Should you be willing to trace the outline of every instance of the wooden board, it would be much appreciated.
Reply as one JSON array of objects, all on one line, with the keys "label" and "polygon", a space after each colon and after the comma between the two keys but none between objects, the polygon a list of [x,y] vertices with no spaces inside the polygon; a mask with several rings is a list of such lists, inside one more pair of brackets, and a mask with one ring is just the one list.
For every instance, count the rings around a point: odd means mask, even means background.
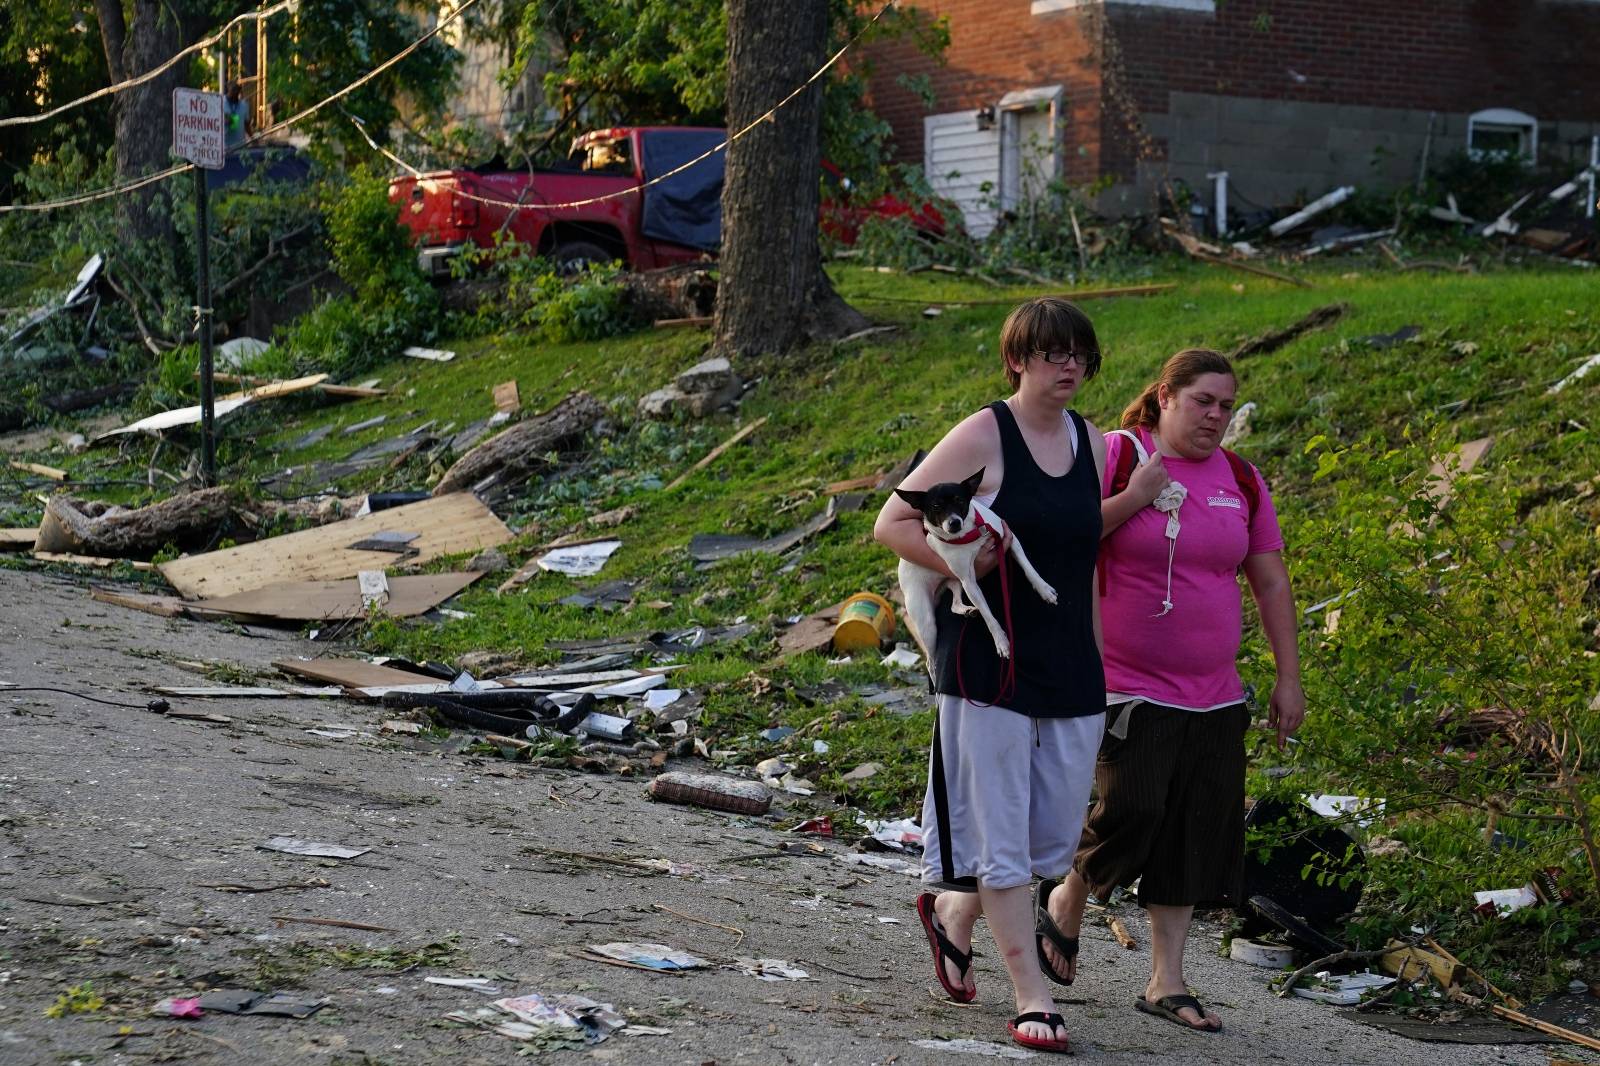
[{"label": "wooden board", "polygon": [[515,380],[510,380],[494,386],[492,392],[494,403],[497,411],[510,413],[517,411],[520,407],[520,399],[518,385]]},{"label": "wooden board", "polygon": [[[362,618],[367,615],[358,578],[331,581],[287,582],[231,595],[198,601],[194,606],[231,615],[292,621],[324,621]],[[456,594],[482,576],[482,572],[456,572],[440,574],[398,576],[388,578],[388,598],[381,608],[384,613],[403,618],[421,615]]]},{"label": "wooden board", "polygon": [[321,385],[331,376],[325,372],[295,379],[274,381],[220,397],[219,401],[243,399],[258,400],[275,398],[311,389]]},{"label": "wooden board", "polygon": [[351,688],[370,686],[401,686],[429,683],[427,675],[391,668],[359,660],[341,659],[297,660],[275,660],[272,666],[286,673]]},{"label": "wooden board", "polygon": [[37,528],[0,528],[0,551],[30,551],[36,541],[38,532]]},{"label": "wooden board", "polygon": [[96,601],[120,606],[170,618],[183,617],[188,613],[186,603],[177,597],[131,592],[113,588],[95,587],[90,590],[91,598]]},{"label": "wooden board", "polygon": [[[316,385],[317,390],[328,396],[347,398],[365,398],[378,397],[387,395],[387,390],[375,387],[361,385],[357,386],[335,385],[322,381]],[[252,386],[261,386],[275,384],[271,379],[224,373],[214,373],[214,381],[219,384],[226,384]],[[197,370],[195,376],[200,377]],[[324,379],[328,375],[321,375]]]},{"label": "wooden board", "polygon": [[152,571],[157,568],[151,563],[142,561],[88,556],[64,553],[33,551],[32,557],[41,561],[99,568],[109,568],[121,565],[126,565],[137,571]]},{"label": "wooden board", "polygon": [[352,578],[363,569],[385,569],[396,562],[393,552],[351,550],[348,546],[384,531],[416,532],[419,536],[409,544],[419,552],[407,564],[422,565],[442,555],[478,551],[510,541],[513,533],[471,493],[454,493],[240,546],[180,559],[160,565],[161,572],[185,599],[219,597],[294,581],[322,581]]},{"label": "wooden board", "polygon": [[9,465],[12,469],[41,476],[59,482],[68,480],[68,472],[64,470],[30,462],[18,461],[11,461]]}]

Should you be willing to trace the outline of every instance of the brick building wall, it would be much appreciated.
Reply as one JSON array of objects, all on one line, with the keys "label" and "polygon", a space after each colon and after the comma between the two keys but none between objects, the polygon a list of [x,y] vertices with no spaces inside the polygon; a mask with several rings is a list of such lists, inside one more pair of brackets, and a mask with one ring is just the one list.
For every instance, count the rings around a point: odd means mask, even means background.
[{"label": "brick building wall", "polygon": [[1434,160],[1465,146],[1468,114],[1485,108],[1513,108],[1539,119],[1541,157],[1578,164],[1600,122],[1600,0],[1119,0],[925,0],[918,9],[949,19],[952,41],[942,66],[892,41],[873,48],[872,104],[894,128],[899,159],[921,162],[924,103],[895,83],[896,74],[924,74],[935,92],[934,114],[992,104],[1009,91],[1053,83],[1065,87],[1064,175],[1071,183],[1112,182],[1100,205],[1110,211],[1148,209],[1157,180],[1174,176],[1201,190],[1212,170],[1227,169],[1239,192],[1269,204],[1320,193],[1338,183],[1389,187],[1414,178],[1425,141]]},{"label": "brick building wall", "polygon": [[[914,6],[928,16],[948,19],[952,43],[939,62],[898,41],[879,42],[867,49],[867,59],[875,71],[870,81],[869,105],[893,127],[897,158],[902,162],[922,163],[923,119],[927,114],[971,110],[994,104],[1009,91],[1059,84],[1065,89],[1062,140],[1064,176],[1073,183],[1092,183],[1099,174],[1101,86],[1098,59],[1092,46],[1093,18],[1076,14],[1043,20],[1031,13],[1029,0],[920,0]],[[927,76],[936,98],[931,112],[920,97],[895,82],[897,75]]]}]

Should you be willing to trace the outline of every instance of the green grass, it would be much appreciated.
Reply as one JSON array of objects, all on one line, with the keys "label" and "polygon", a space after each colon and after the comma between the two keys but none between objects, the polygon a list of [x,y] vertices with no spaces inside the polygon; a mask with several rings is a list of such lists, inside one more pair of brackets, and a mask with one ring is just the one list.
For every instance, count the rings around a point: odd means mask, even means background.
[{"label": "green grass", "polygon": [[[458,600],[471,617],[437,625],[378,622],[362,635],[367,648],[438,659],[476,650],[515,651],[538,663],[554,660],[546,642],[750,620],[757,632],[739,642],[694,652],[674,682],[706,694],[707,743],[740,764],[780,753],[820,786],[818,807],[833,801],[881,813],[910,814],[919,803],[930,715],[876,714],[854,691],[890,679],[874,660],[830,666],[821,655],[778,663],[774,639],[787,617],[811,612],[862,589],[886,594],[894,584],[894,560],[869,537],[879,497],[787,559],[743,555],[702,572],[686,555],[689,538],[699,532],[773,533],[803,521],[825,505],[825,484],[888,468],[1005,390],[997,349],[998,328],[1011,306],[1038,287],[993,288],[943,274],[893,275],[847,267],[833,272],[842,295],[896,331],[741,368],[759,383],[737,414],[696,423],[640,423],[632,413],[636,400],[703,356],[706,332],[659,331],[585,344],[543,345],[512,335],[439,342],[460,354],[447,365],[400,358],[375,370],[390,396],[340,405],[303,397],[276,402],[225,423],[223,457],[235,479],[345,454],[433,419],[455,429],[492,414],[491,386],[515,378],[526,410],[547,408],[573,389],[587,389],[611,408],[610,426],[563,474],[528,489],[500,513],[523,533],[509,548],[514,563],[591,514],[630,503],[638,514],[615,532],[624,543],[600,577],[638,580],[637,604],[664,600],[672,606],[591,613],[556,602],[584,584],[548,574],[503,597],[484,581]],[[1515,480],[1531,510],[1574,546],[1550,562],[1581,585],[1600,515],[1600,495],[1579,490],[1600,471],[1600,444],[1593,431],[1600,372],[1554,397],[1545,388],[1600,348],[1600,280],[1569,268],[1460,275],[1396,274],[1378,263],[1348,260],[1307,270],[1316,287],[1305,290],[1216,268],[1173,262],[1151,279],[1177,284],[1169,294],[1087,302],[1105,353],[1103,371],[1079,394],[1078,409],[1105,429],[1172,351],[1195,345],[1229,350],[1247,337],[1291,323],[1319,305],[1347,301],[1351,311],[1332,327],[1240,363],[1240,401],[1259,404],[1241,452],[1261,466],[1274,492],[1301,605],[1344,591],[1334,575],[1305,566],[1296,531],[1339,499],[1338,478],[1314,479],[1319,458],[1305,449],[1315,436],[1346,444],[1376,433],[1397,446],[1410,431],[1440,426],[1458,442],[1495,433],[1488,476]],[[141,442],[121,461],[105,453],[45,458],[83,477],[140,477],[151,447]],[[765,415],[769,424],[670,494],[660,488],[742,424]],[[415,462],[397,471],[383,466],[347,479],[349,489],[418,488],[436,473]],[[317,424],[349,425],[386,414],[383,426],[293,452],[288,446]],[[1264,692],[1272,673],[1253,626],[1241,669]],[[1417,339],[1377,349],[1363,337],[1421,326]],[[802,733],[774,746],[753,735],[776,723],[794,725]],[[837,776],[868,760],[884,771],[851,788]],[[811,754],[817,737],[831,745],[825,757]],[[0,521],[26,525],[26,511]]]}]

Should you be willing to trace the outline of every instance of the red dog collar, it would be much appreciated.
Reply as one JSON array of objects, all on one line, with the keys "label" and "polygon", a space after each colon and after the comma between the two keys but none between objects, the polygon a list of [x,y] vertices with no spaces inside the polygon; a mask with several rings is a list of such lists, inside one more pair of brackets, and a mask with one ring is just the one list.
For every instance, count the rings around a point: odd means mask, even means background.
[{"label": "red dog collar", "polygon": [[977,540],[986,533],[998,535],[997,531],[983,521],[982,516],[977,515],[973,528],[959,538],[953,539],[940,537],[946,544],[961,545],[969,544]]}]

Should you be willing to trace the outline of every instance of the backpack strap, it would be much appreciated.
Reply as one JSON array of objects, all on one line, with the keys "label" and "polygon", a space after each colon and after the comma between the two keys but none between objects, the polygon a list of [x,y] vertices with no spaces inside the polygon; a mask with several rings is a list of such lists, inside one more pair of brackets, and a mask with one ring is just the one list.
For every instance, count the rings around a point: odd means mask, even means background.
[{"label": "backpack strap", "polygon": [[1222,450],[1233,472],[1239,490],[1247,505],[1247,523],[1252,522],[1260,501],[1259,484],[1254,469],[1249,462],[1231,450],[1224,448]]},{"label": "backpack strap", "polygon": [[[1118,435],[1126,437],[1130,445],[1119,450],[1110,485],[1110,496],[1115,496],[1126,490],[1136,465],[1147,460],[1148,454],[1142,443],[1134,433],[1119,429],[1106,434],[1107,437]],[[1102,542],[1099,546],[1097,562],[1098,586],[1099,595],[1104,598],[1108,592],[1107,563],[1108,543]]]}]

